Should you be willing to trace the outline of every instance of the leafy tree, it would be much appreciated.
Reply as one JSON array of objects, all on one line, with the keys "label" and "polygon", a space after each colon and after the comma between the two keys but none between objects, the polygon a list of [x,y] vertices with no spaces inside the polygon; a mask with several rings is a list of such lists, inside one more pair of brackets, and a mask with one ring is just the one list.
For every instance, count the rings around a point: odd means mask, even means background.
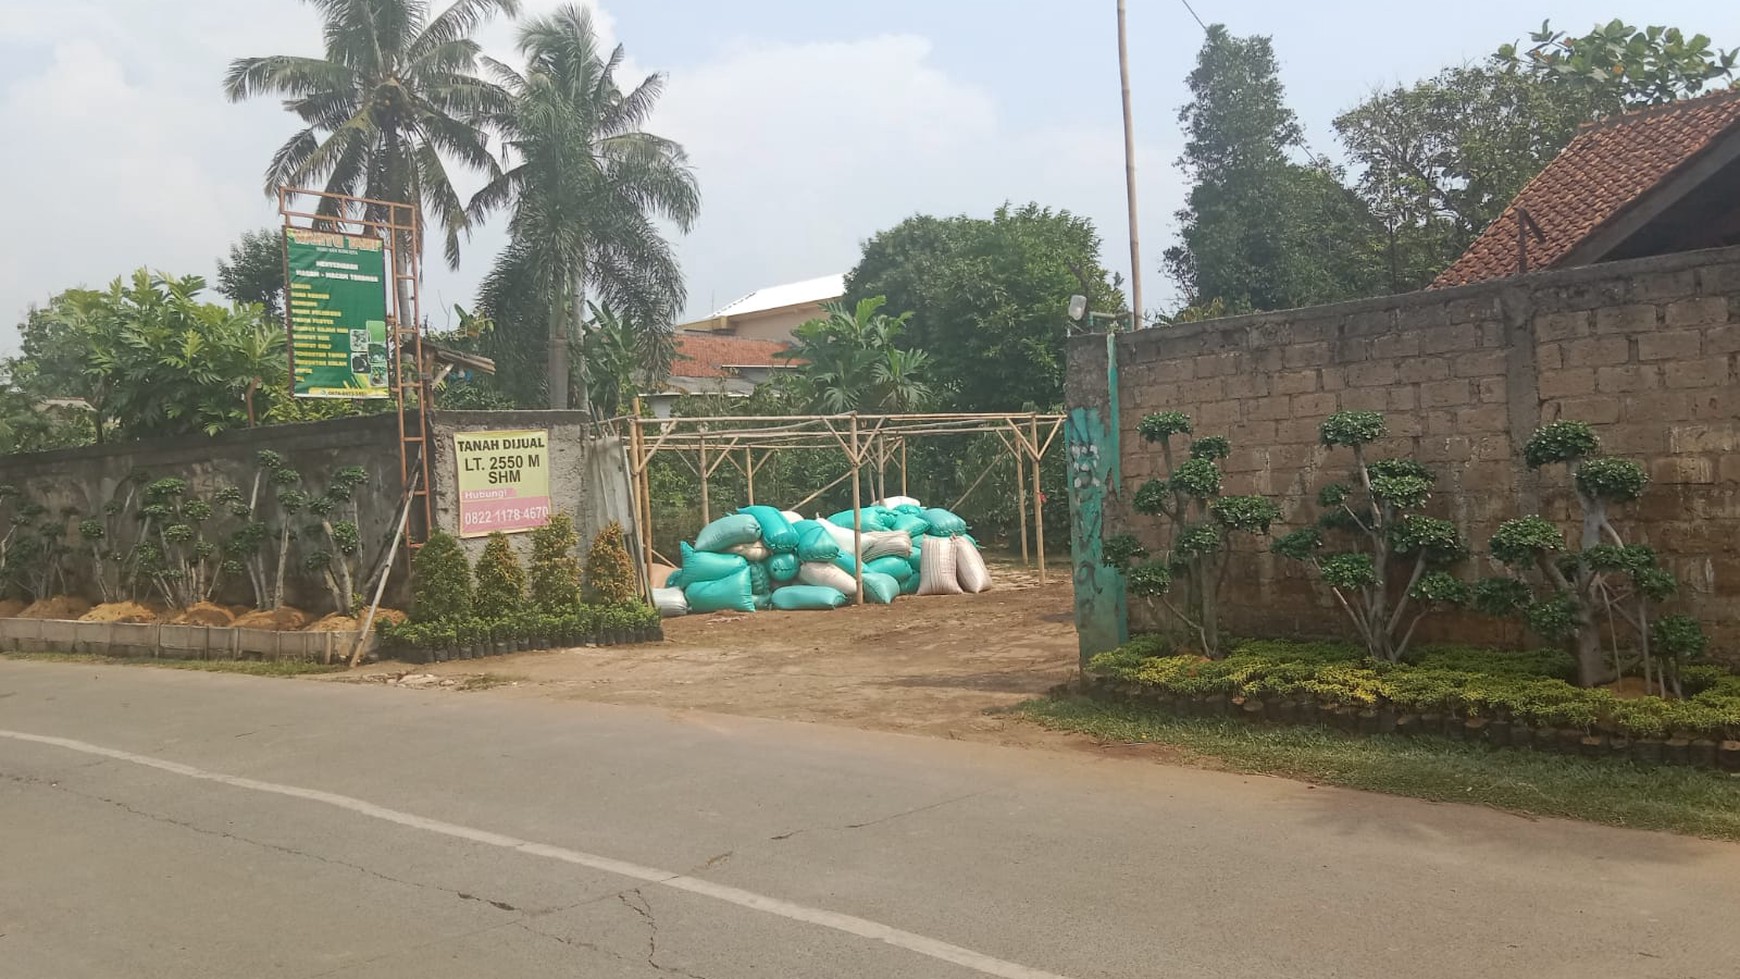
[{"label": "leafy tree", "polygon": [[262,307],[266,318],[275,322],[281,316],[285,270],[281,232],[274,229],[246,232],[230,248],[228,258],[218,261],[218,291],[235,304],[256,304]]},{"label": "leafy tree", "polygon": [[1540,31],[1530,33],[1531,48],[1520,52],[1515,44],[1501,46],[1496,59],[1502,63],[1525,66],[1534,75],[1576,94],[1582,102],[1585,117],[1592,119],[1638,107],[1660,104],[1700,94],[1710,83],[1732,78],[1739,49],[1724,51],[1713,48],[1710,38],[1700,33],[1688,39],[1680,29],[1660,26],[1637,29],[1617,18],[1575,38],[1543,21]]},{"label": "leafy tree", "polygon": [[[457,267],[460,235],[469,227],[465,208],[449,177],[448,159],[490,174],[499,172],[479,121],[502,99],[499,89],[472,75],[480,48],[469,35],[492,14],[517,14],[519,0],[458,0],[431,18],[426,0],[308,0],[323,17],[324,52],[321,57],[280,55],[232,60],[224,81],[224,93],[233,103],[261,95],[282,96],[284,107],[306,124],[274,153],[265,173],[265,193],[275,195],[280,187],[321,184],[327,192],[420,206],[445,232],[446,261]],[[386,207],[370,205],[370,217],[386,218]],[[323,199],[320,213],[336,213],[336,203]],[[403,273],[409,252],[399,259]]]},{"label": "leafy tree", "polygon": [[590,324],[583,332],[581,349],[585,372],[592,380],[587,388],[593,407],[605,418],[627,413],[637,392],[656,386],[669,375],[676,348],[674,331],[668,321],[649,322],[618,312],[609,306],[589,302]]},{"label": "leafy tree", "polygon": [[[493,60],[487,63],[508,96],[487,118],[503,135],[510,164],[473,197],[468,212],[475,218],[504,207],[510,214],[511,246],[498,258],[494,274],[533,298],[546,326],[550,406],[568,405],[569,345],[580,325],[588,291],[637,322],[666,323],[681,306],[685,291],[680,270],[659,218],[686,232],[699,212],[699,188],[680,145],[642,130],[664,88],[663,76],[654,74],[625,91],[615,76],[626,55],[621,45],[606,54],[587,10],[570,4],[522,26],[518,45],[528,64],[522,73]],[[527,343],[530,323],[513,322],[509,336]],[[505,311],[486,301],[486,310],[506,325]]]},{"label": "leafy tree", "polygon": [[[1099,261],[1100,240],[1090,220],[1067,212],[1029,204],[999,207],[991,218],[916,216],[868,240],[857,268],[849,272],[843,306],[852,311],[865,299],[884,297],[888,308],[911,312],[899,347],[927,351],[930,363],[926,378],[949,408],[965,411],[1014,411],[1031,402],[1045,408],[1062,403],[1067,300],[1073,293],[1087,295],[1092,310],[1122,311],[1124,300]],[[899,373],[916,372],[911,361],[899,366]]]},{"label": "leafy tree", "polygon": [[[1366,447],[1387,434],[1383,415],[1370,411],[1339,411],[1321,424],[1321,441],[1325,446],[1351,448],[1354,457],[1353,484],[1329,484],[1318,493],[1318,504],[1325,510],[1315,524],[1290,532],[1271,544],[1275,554],[1308,564],[1331,591],[1374,659],[1396,663],[1405,655],[1419,622],[1435,607],[1460,605],[1468,599],[1468,586],[1445,570],[1465,558],[1469,552],[1455,524],[1422,513],[1437,477],[1421,464],[1409,458],[1371,459]],[[1328,554],[1318,553],[1333,537],[1351,541],[1351,547]],[[1397,593],[1395,581],[1405,581]]]},{"label": "leafy tree", "polygon": [[887,302],[880,296],[859,300],[851,309],[838,302],[825,305],[827,316],[803,323],[794,331],[795,346],[785,354],[797,364],[814,406],[826,412],[864,411],[894,413],[917,411],[929,405],[935,396],[927,377],[933,362],[926,351],[898,347],[912,314],[892,317],[880,311]]},{"label": "leafy tree", "polygon": [[[1182,412],[1168,411],[1145,416],[1138,428],[1145,442],[1159,446],[1165,474],[1143,484],[1132,499],[1136,511],[1164,519],[1169,529],[1168,551],[1158,560],[1148,561],[1149,552],[1135,537],[1125,534],[1105,542],[1103,561],[1123,571],[1131,592],[1151,602],[1157,601],[1194,633],[1205,656],[1217,660],[1224,655],[1219,627],[1218,592],[1225,574],[1234,532],[1263,536],[1281,515],[1275,503],[1260,495],[1222,496],[1223,473],[1217,463],[1230,453],[1230,442],[1223,436],[1195,436],[1186,448],[1186,458],[1177,458],[1172,439],[1192,432],[1191,418]],[[1170,600],[1176,585],[1182,593],[1182,604]]]},{"label": "leafy tree", "polygon": [[1301,129],[1293,112],[1285,104],[1274,52],[1268,37],[1235,37],[1219,24],[1210,26],[1195,67],[1186,80],[1193,97],[1178,112],[1188,140],[1180,164],[1192,184],[1185,208],[1178,213],[1182,241],[1165,252],[1165,265],[1193,306],[1220,299],[1232,310],[1291,308],[1369,294],[1379,285],[1376,222],[1364,204],[1340,183],[1340,174],[1322,160],[1300,165],[1290,157],[1302,144]]}]

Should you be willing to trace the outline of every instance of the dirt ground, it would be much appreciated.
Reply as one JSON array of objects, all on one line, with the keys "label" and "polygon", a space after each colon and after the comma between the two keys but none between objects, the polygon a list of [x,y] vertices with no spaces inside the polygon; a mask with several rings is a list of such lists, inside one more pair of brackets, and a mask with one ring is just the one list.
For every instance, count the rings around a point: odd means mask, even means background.
[{"label": "dirt ground", "polygon": [[530,653],[413,667],[390,663],[373,664],[332,679],[453,686],[458,679],[483,674],[512,681],[511,692],[524,695],[701,710],[979,740],[1029,743],[1038,735],[1000,712],[1069,679],[1077,656],[1067,569],[1052,569],[1049,584],[1039,585],[1036,572],[1013,565],[992,565],[994,589],[979,595],[903,597],[890,606],[850,607],[829,612],[722,614],[665,620],[665,643]]}]

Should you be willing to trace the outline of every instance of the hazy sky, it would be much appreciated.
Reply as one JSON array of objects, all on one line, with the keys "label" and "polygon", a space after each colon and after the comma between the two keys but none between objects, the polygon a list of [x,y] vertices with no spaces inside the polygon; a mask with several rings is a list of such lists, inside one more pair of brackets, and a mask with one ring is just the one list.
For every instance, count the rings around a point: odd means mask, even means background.
[{"label": "hazy sky", "polygon": [[[599,0],[603,23],[639,72],[668,72],[669,91],[650,129],[681,141],[691,152],[704,195],[700,222],[679,245],[697,316],[751,289],[848,269],[864,238],[916,212],[986,214],[1000,202],[1035,200],[1093,217],[1104,239],[1107,266],[1127,272],[1113,0]],[[139,265],[207,276],[236,235],[276,220],[260,184],[266,159],[293,129],[294,119],[270,99],[232,106],[219,93],[225,65],[234,56],[319,52],[317,19],[294,0],[5,0],[0,5],[0,171],[7,213],[0,226],[0,352],[16,349],[16,314],[67,286],[100,284]],[[1289,97],[1318,153],[1337,154],[1329,121],[1372,88],[1416,79],[1522,37],[1544,18],[1578,32],[1611,17],[1697,29],[1728,45],[1740,45],[1740,5],[1694,0],[1464,0],[1453,5],[1368,2],[1320,3],[1192,0],[1204,20],[1274,37]],[[1158,269],[1184,192],[1174,164],[1182,144],[1175,113],[1202,33],[1180,0],[1129,0],[1147,306],[1166,305],[1176,293]],[[424,306],[440,328],[454,303],[466,304],[504,236],[493,226],[476,232],[456,273],[434,261]],[[512,25],[497,23],[481,36],[491,53],[511,53]],[[530,13],[552,9],[557,0],[521,0]]]}]

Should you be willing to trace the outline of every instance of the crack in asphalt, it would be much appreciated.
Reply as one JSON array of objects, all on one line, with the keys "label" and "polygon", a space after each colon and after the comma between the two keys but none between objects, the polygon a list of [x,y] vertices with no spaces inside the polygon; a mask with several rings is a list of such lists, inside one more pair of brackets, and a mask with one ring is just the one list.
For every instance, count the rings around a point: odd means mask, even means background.
[{"label": "crack in asphalt", "polygon": [[[896,812],[862,822],[843,824],[839,829],[854,830],[882,824],[894,820],[925,812],[983,795],[987,790],[983,790]],[[804,827],[792,830],[767,838],[771,841],[784,841],[809,831],[813,828]],[[833,827],[820,827],[826,829]],[[713,865],[710,861],[708,867]]]}]

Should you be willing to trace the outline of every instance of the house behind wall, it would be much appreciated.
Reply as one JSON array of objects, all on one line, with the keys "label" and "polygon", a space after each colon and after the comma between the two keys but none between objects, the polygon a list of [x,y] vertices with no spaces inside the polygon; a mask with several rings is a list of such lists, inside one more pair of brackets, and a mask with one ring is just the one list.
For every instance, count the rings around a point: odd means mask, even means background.
[{"label": "house behind wall", "polygon": [[[1676,606],[1701,618],[1717,649],[1740,640],[1740,247],[1610,263],[1406,295],[1152,329],[1116,337],[1121,484],[1104,509],[1105,535],[1129,531],[1158,547],[1158,521],[1129,510],[1135,489],[1159,473],[1158,453],[1137,434],[1142,417],[1160,410],[1190,413],[1200,434],[1225,434],[1233,443],[1224,492],[1266,494],[1283,508],[1286,530],[1314,520],[1317,489],[1347,476],[1351,454],[1319,445],[1318,425],[1335,410],[1384,411],[1391,434],[1373,454],[1413,456],[1440,475],[1430,511],[1458,522],[1477,552],[1462,572],[1470,578],[1499,572],[1485,553],[1491,533],[1506,519],[1536,512],[1569,526],[1578,516],[1562,467],[1531,473],[1520,460],[1521,447],[1540,425],[1567,418],[1593,423],[1607,452],[1642,461],[1653,479],[1640,502],[1621,508],[1614,521],[1629,541],[1653,546],[1682,583]],[[1242,544],[1223,591],[1222,627],[1235,634],[1342,634],[1342,615],[1296,564],[1268,554],[1266,545]],[[1105,406],[1108,371],[1104,337],[1079,337],[1071,341],[1067,382],[1069,406]],[[1433,618],[1427,638],[1516,643],[1526,638],[1515,624],[1470,615]],[[1132,629],[1157,625],[1140,603],[1131,602]]]}]

